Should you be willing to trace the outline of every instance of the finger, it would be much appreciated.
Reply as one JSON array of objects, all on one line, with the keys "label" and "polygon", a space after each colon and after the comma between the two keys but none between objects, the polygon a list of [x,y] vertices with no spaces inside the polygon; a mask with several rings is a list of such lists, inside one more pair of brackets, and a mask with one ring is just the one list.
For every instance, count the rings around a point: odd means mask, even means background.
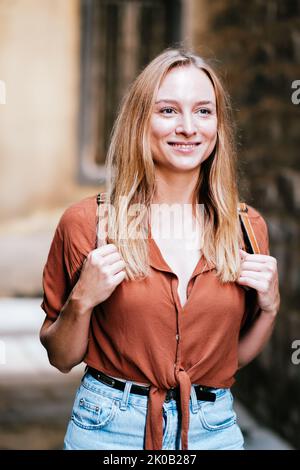
[{"label": "finger", "polygon": [[240,273],[239,279],[240,278],[249,278],[254,279],[260,281],[265,281],[264,275],[262,273],[255,271],[251,271],[245,270],[243,269]]},{"label": "finger", "polygon": [[271,257],[267,255],[257,254],[251,254],[244,251],[245,250],[240,249],[239,251],[241,256],[241,259],[244,261],[252,261],[260,263],[264,263],[269,262]]},{"label": "finger", "polygon": [[117,250],[116,252],[110,253],[102,257],[103,259],[103,265],[111,265],[116,262],[122,260],[122,258],[119,252]]},{"label": "finger", "polygon": [[116,245],[112,244],[108,244],[101,246],[102,247],[96,249],[97,253],[104,257],[105,256],[114,252],[118,251]]},{"label": "finger", "polygon": [[264,282],[248,277],[239,277],[237,281],[238,284],[244,285],[248,287],[251,287],[256,290],[259,291],[263,289],[265,289],[266,285]]},{"label": "finger", "polygon": [[241,269],[243,270],[256,271],[262,272],[267,271],[267,264],[265,263],[260,263],[252,261],[242,261],[241,265]]},{"label": "finger", "polygon": [[110,271],[113,276],[122,270],[124,270],[126,266],[126,262],[125,264],[124,260],[120,260],[120,261],[113,263],[110,267]]},{"label": "finger", "polygon": [[126,272],[124,270],[119,272],[113,276],[113,280],[116,285],[120,284],[125,278],[126,277]]},{"label": "finger", "polygon": [[243,286],[251,287],[261,293],[265,293],[269,291],[270,290],[270,286],[268,282],[265,278],[255,279],[253,277],[247,276],[242,276],[238,278],[237,283]]}]

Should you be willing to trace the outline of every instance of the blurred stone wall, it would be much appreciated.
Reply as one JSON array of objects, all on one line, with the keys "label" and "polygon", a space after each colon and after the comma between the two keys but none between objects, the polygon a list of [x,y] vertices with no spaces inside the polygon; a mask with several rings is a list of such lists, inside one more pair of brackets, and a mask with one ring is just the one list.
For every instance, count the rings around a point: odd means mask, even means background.
[{"label": "blurred stone wall", "polygon": [[6,85],[6,104],[0,107],[0,231],[3,223],[14,221],[18,218],[26,218],[35,212],[67,205],[95,189],[88,186],[80,186],[77,180],[77,150],[80,73],[80,0],[35,0],[17,1],[1,0],[0,5],[0,78]]},{"label": "blurred stone wall", "polygon": [[292,342],[300,337],[300,167],[299,159],[300,139],[300,106],[292,103],[292,82],[300,79],[300,2],[296,0],[252,0],[248,2],[240,0],[193,1],[193,18],[205,16],[205,28],[203,21],[198,31],[194,28],[193,45],[199,53],[216,59],[216,64],[222,72],[231,94],[237,126],[237,134],[239,147],[240,181],[241,194],[246,201],[258,209],[265,217],[269,226],[271,254],[278,259],[282,302],[276,328],[269,344],[259,357],[237,375],[236,392],[256,415],[279,432],[298,448],[300,447],[300,365],[292,364]]}]

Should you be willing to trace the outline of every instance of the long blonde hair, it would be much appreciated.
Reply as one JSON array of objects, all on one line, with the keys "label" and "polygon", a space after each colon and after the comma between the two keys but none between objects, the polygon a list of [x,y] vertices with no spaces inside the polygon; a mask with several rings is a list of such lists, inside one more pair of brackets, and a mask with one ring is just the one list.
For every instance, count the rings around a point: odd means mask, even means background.
[{"label": "long blonde hair", "polygon": [[[201,165],[196,190],[197,202],[204,204],[205,211],[204,226],[204,235],[202,251],[205,259],[216,267],[216,274],[222,282],[236,281],[240,267],[239,244],[241,237],[238,215],[238,194],[236,172],[236,155],[230,109],[229,97],[215,71],[206,61],[194,53],[180,49],[168,48],[150,62],[136,78],[122,100],[112,132],[106,161],[107,179],[107,200],[113,206],[115,217],[108,216],[108,240],[116,244],[127,265],[126,271],[127,279],[143,278],[149,274],[149,258],[147,236],[137,239],[131,237],[129,232],[124,244],[124,226],[128,227],[135,216],[131,214],[130,207],[135,204],[140,204],[149,209],[155,189],[155,168],[151,152],[149,134],[150,120],[155,100],[159,87],[167,73],[175,67],[192,65],[204,71],[212,82],[215,91],[217,110],[217,140],[213,152]],[[140,221],[143,232],[147,234],[147,218],[145,215]]]}]

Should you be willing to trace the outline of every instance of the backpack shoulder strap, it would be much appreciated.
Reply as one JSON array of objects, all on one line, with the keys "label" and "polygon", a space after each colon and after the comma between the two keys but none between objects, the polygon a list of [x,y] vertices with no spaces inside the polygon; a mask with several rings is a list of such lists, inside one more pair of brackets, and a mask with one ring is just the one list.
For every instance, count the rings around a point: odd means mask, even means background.
[{"label": "backpack shoulder strap", "polygon": [[246,252],[253,254],[260,254],[260,250],[250,219],[248,215],[248,208],[245,202],[240,202],[238,208],[239,217],[246,247]]},{"label": "backpack shoulder strap", "polygon": [[98,193],[96,197],[97,205],[96,222],[97,226],[96,231],[96,248],[100,248],[98,247],[105,245],[107,242],[106,235],[107,237],[106,231],[107,233],[107,221],[101,212],[100,205],[106,202],[106,194],[107,193],[103,192],[102,193]]}]

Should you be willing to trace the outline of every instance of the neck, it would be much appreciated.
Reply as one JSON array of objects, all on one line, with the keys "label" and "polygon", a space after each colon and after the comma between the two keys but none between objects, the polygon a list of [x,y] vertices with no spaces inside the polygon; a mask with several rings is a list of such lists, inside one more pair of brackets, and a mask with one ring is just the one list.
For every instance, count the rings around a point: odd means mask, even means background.
[{"label": "neck", "polygon": [[165,174],[157,170],[156,175],[156,188],[153,197],[152,203],[157,204],[163,203],[168,204],[193,204],[196,202],[195,191],[199,175],[198,171],[195,173],[171,173]]}]

